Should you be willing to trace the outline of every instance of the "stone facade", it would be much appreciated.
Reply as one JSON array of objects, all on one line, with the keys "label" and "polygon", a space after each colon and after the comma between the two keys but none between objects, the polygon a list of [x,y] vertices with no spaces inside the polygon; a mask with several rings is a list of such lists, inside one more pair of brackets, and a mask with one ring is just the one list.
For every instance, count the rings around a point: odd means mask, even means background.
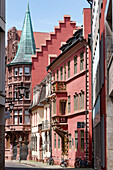
[{"label": "stone facade", "polygon": [[0,0],[0,169],[3,170],[5,169],[5,155],[4,148],[5,150],[4,142],[5,126],[4,122],[6,121],[4,121],[5,117],[4,119],[5,107],[5,0]]}]

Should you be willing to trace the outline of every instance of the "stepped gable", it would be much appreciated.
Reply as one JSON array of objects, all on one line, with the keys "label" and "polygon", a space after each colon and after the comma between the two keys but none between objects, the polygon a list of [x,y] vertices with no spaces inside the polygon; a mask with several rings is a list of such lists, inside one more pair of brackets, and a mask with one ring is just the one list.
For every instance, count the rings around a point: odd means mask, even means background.
[{"label": "stepped gable", "polygon": [[[75,30],[79,29],[79,27],[76,27],[76,21],[72,21],[69,19],[71,19],[70,15],[64,15],[64,20],[63,21],[59,21],[59,26],[54,26],[54,32],[50,32],[50,37],[46,39],[46,43],[42,44],[41,43],[41,48],[36,50],[37,53],[42,53],[45,47],[47,47],[50,43],[50,41],[51,43],[53,38],[54,40],[55,36],[56,36],[58,35],[56,34],[60,32],[62,27],[65,26],[66,26],[66,22],[69,22],[70,24],[73,28]],[[36,58],[35,54],[34,56],[33,54],[32,58]]]},{"label": "stepped gable", "polygon": [[24,21],[21,35],[20,41],[16,55],[12,62],[6,66],[21,64],[31,64],[31,55],[35,54],[36,48],[34,38],[31,19],[29,8],[29,4],[28,2],[27,10],[26,12]]}]

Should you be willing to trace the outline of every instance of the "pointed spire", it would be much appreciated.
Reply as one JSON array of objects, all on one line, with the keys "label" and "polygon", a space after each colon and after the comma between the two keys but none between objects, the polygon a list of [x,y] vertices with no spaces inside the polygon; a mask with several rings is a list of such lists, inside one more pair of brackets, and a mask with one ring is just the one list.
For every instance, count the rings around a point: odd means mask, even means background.
[{"label": "pointed spire", "polygon": [[29,2],[28,0],[27,7],[27,12],[30,12],[29,7]]},{"label": "pointed spire", "polygon": [[36,48],[34,38],[32,26],[30,13],[29,10],[29,3],[28,1],[27,10],[24,21],[23,25],[22,32],[19,45],[16,55],[14,59],[8,66],[10,65],[25,64],[31,64],[31,55],[34,55],[35,54],[35,50]]}]

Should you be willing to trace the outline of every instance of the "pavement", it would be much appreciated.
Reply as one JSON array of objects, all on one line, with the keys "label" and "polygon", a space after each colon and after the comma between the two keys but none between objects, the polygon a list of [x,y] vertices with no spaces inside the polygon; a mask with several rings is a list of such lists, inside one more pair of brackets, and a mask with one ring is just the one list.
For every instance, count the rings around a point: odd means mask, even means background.
[{"label": "pavement", "polygon": [[[33,168],[37,168],[38,170],[38,168],[43,169],[58,169],[56,170],[61,169],[62,169],[62,168],[60,165],[55,165],[51,166],[53,165],[49,165],[46,163],[34,161],[31,161],[23,160],[20,162],[17,160],[11,160],[13,161],[6,160],[5,163],[6,163],[6,167],[10,167],[10,165],[14,166],[12,165],[16,166],[16,165],[20,166],[18,165],[23,166],[21,165],[25,166],[29,166]],[[66,167],[68,168],[63,168],[64,169],[69,169],[67,170],[71,169],[71,170],[76,168],[72,167]],[[84,168],[83,170],[92,170],[94,169],[89,168]],[[76,170],[78,169],[77,167]],[[81,169],[81,170],[83,169],[79,168]]]}]

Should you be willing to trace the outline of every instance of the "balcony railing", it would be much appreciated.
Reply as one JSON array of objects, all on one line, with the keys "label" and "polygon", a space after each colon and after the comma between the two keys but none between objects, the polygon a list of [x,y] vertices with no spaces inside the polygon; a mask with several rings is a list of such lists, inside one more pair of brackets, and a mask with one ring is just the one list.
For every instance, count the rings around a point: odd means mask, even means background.
[{"label": "balcony railing", "polygon": [[52,124],[54,125],[67,124],[67,117],[59,116],[61,117],[53,117],[52,120]]},{"label": "balcony railing", "polygon": [[52,90],[53,94],[55,92],[66,92],[66,82],[61,81],[57,81],[53,83],[52,86]]},{"label": "balcony railing", "polygon": [[42,130],[45,130],[50,128],[50,122],[47,120],[43,121],[42,122]]}]

